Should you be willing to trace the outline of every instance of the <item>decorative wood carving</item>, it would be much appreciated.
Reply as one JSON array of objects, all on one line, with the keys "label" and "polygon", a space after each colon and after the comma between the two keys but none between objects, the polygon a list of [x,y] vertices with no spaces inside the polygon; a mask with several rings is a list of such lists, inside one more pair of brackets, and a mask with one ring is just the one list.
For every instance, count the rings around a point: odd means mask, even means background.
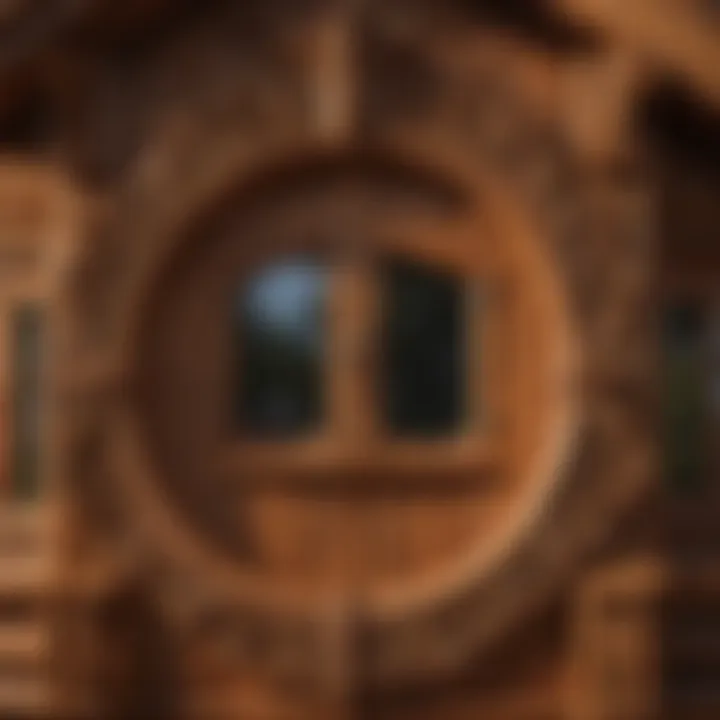
[{"label": "decorative wood carving", "polygon": [[[451,671],[469,658],[487,652],[509,629],[551,596],[610,534],[618,517],[642,492],[652,473],[652,424],[655,413],[649,357],[651,242],[647,191],[642,177],[603,177],[583,166],[568,152],[557,132],[528,112],[511,76],[490,65],[452,71],[421,55],[426,67],[415,76],[427,100],[410,103],[396,79],[356,58],[354,69],[368,89],[357,98],[358,132],[329,148],[307,109],[306,68],[292,65],[291,43],[271,45],[277,52],[220,44],[212,50],[195,37],[166,67],[161,85],[172,84],[176,92],[144,129],[142,146],[119,189],[115,211],[83,249],[77,280],[65,303],[72,323],[64,365],[69,440],[64,450],[69,462],[68,480],[88,503],[88,516],[98,512],[97,532],[106,532],[120,547],[130,548],[169,613],[189,636],[210,624],[221,642],[240,658],[252,647],[263,647],[263,663],[280,675],[320,682],[317,671],[328,664],[328,638],[333,632],[321,609],[296,606],[237,581],[233,564],[213,555],[160,490],[131,397],[137,338],[156,274],[226,195],[250,187],[273,169],[372,156],[390,164],[425,166],[457,183],[478,205],[489,204],[507,228],[528,232],[530,251],[559,276],[559,289],[583,358],[579,369],[550,378],[541,398],[577,395],[577,415],[568,414],[530,472],[547,487],[487,563],[470,563],[461,577],[448,584],[440,582],[400,606],[368,607],[354,620],[362,645],[362,682],[377,684]],[[186,76],[181,70],[196,60],[205,63]],[[571,340],[555,328],[561,345]],[[558,391],[559,382],[575,383]]]}]

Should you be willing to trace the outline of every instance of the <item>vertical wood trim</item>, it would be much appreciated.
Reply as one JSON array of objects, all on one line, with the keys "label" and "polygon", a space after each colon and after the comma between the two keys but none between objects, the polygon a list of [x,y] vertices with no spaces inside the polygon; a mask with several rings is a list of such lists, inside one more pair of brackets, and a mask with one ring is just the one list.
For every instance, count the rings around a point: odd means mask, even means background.
[{"label": "vertical wood trim", "polygon": [[352,597],[340,597],[332,601],[327,613],[328,623],[326,654],[327,659],[323,679],[323,696],[328,712],[327,717],[339,720],[351,720],[357,717],[355,704],[356,700],[357,670],[356,623],[357,617],[353,610]]},{"label": "vertical wood trim", "polygon": [[593,570],[582,580],[573,610],[570,631],[571,644],[569,661],[570,673],[565,717],[569,720],[614,720],[618,718],[636,718],[640,720],[654,720],[659,716],[661,701],[660,651],[658,630],[660,601],[668,586],[668,571],[658,559],[647,557]]},{"label": "vertical wood trim", "polygon": [[513,326],[517,305],[512,286],[503,275],[499,274],[482,274],[474,278],[468,316],[469,338],[468,353],[470,357],[466,375],[467,388],[471,403],[468,412],[469,425],[468,430],[469,439],[476,442],[499,441],[504,449],[509,441],[508,435],[515,410],[508,398],[514,391],[514,369],[517,346],[515,334],[507,330]]},{"label": "vertical wood trim", "polygon": [[349,8],[334,8],[319,19],[316,26],[310,34],[308,45],[309,69],[311,88],[310,94],[312,127],[319,140],[330,144],[343,144],[353,135],[357,114],[357,76],[354,22],[353,14]]},{"label": "vertical wood trim", "polygon": [[331,279],[331,321],[329,329],[331,354],[329,366],[331,413],[331,435],[336,436],[344,446],[365,452],[378,431],[377,394],[374,383],[376,354],[378,349],[377,314],[379,293],[376,280],[366,259],[353,255],[342,259]]},{"label": "vertical wood trim", "polygon": [[463,387],[466,404],[463,409],[467,434],[474,440],[481,438],[485,432],[488,411],[486,393],[490,386],[487,375],[489,368],[486,354],[491,346],[491,341],[486,324],[488,315],[487,306],[491,300],[492,286],[484,279],[473,278],[466,286],[468,295],[464,320],[465,340],[465,361],[460,371],[464,380]]}]

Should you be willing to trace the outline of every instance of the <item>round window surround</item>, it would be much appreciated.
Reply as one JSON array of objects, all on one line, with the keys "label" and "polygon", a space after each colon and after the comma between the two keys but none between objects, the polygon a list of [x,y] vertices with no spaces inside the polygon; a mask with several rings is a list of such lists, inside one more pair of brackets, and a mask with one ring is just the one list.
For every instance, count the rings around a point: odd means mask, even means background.
[{"label": "round window surround", "polygon": [[[180,622],[237,638],[237,650],[261,636],[268,662],[282,672],[283,658],[303,657],[289,672],[310,676],[324,666],[328,644],[339,631],[362,635],[368,683],[431,674],[465,661],[513,623],[532,599],[544,597],[565,578],[578,554],[598,540],[591,530],[623,503],[601,503],[595,491],[629,498],[647,472],[618,464],[609,477],[618,426],[627,440],[633,428],[590,421],[579,405],[583,377],[576,340],[591,344],[594,331],[576,312],[574,275],[587,271],[573,265],[584,257],[559,259],[558,239],[540,233],[520,189],[489,165],[486,172],[464,154],[410,145],[364,155],[305,152],[248,166],[246,156],[220,164],[214,183],[202,179],[188,204],[168,206],[153,222],[138,222],[113,297],[117,311],[106,325],[107,379],[123,389],[118,395],[81,380],[74,386],[95,420],[80,437],[104,437],[103,458],[112,523],[122,547],[142,549],[135,561],[149,568],[163,605]],[[468,281],[483,280],[497,291],[486,321],[494,327],[485,382],[492,421],[470,441],[367,445],[367,453],[346,426],[343,441],[267,445],[246,455],[233,426],[230,407],[232,302],[239,283],[265,264],[308,251],[333,254],[338,248],[349,254],[402,257]],[[326,365],[330,373],[342,364],[331,355]],[[250,456],[252,470],[236,472]],[[465,481],[441,488],[447,477]]]}]

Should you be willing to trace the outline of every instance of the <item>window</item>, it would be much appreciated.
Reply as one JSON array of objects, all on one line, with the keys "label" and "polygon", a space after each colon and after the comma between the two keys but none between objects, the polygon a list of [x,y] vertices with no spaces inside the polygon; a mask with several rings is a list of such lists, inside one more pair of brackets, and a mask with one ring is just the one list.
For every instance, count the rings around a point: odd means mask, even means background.
[{"label": "window", "polygon": [[[363,186],[353,180],[314,206],[291,195],[289,212],[259,210],[258,215],[231,217],[216,238],[204,236],[183,251],[142,313],[132,394],[143,443],[152,474],[188,517],[253,578],[265,561],[273,573],[304,586],[310,577],[333,576],[337,557],[328,543],[358,544],[360,574],[394,576],[393,584],[421,570],[428,558],[457,557],[456,551],[483,543],[507,523],[509,533],[514,505],[530,483],[552,483],[556,467],[544,459],[566,442],[564,428],[572,416],[573,340],[551,258],[524,227],[503,228],[484,211],[445,212],[397,208],[385,198],[366,200]],[[378,558],[396,541],[397,549]],[[308,544],[305,532],[317,533]]]},{"label": "window", "polygon": [[384,422],[395,436],[424,437],[456,434],[464,420],[466,347],[464,306],[465,302],[464,284],[456,277],[408,262],[395,261],[384,267],[383,288],[382,380],[381,391],[384,410]]},{"label": "window", "polygon": [[242,283],[236,298],[235,317],[236,359],[238,370],[236,417],[243,434],[264,437],[286,437],[306,434],[317,429],[321,421],[324,396],[323,372],[325,351],[328,290],[328,269],[311,258],[299,258],[265,267]]},{"label": "window", "polygon": [[472,394],[472,369],[480,365],[479,344],[473,340],[483,332],[479,314],[473,313],[471,285],[460,273],[400,257],[384,256],[330,263],[312,256],[290,257],[254,269],[238,281],[233,297],[233,369],[235,433],[245,442],[260,440],[308,441],[344,432],[347,442],[372,442],[384,437],[390,443],[459,440],[467,431],[478,404],[467,398]]},{"label": "window", "polygon": [[691,301],[676,301],[666,308],[664,322],[666,439],[665,443],[666,459],[666,482],[670,487],[682,490],[693,490],[706,486],[711,469],[712,427],[712,395],[711,340],[709,314],[705,304]]},{"label": "window", "polygon": [[31,499],[37,496],[40,486],[42,456],[41,447],[41,393],[41,368],[43,356],[43,319],[41,310],[33,304],[23,304],[10,313],[9,344],[11,354],[9,362],[10,390],[7,427],[10,440],[8,454],[10,493],[15,499]]}]

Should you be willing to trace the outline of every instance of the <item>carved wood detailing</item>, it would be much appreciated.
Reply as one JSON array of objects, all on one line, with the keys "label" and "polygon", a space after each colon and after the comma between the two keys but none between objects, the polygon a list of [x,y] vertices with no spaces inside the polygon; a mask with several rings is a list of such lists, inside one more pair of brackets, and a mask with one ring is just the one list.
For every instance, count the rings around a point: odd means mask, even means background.
[{"label": "carved wood detailing", "polygon": [[[536,210],[535,218],[546,227],[548,249],[557,259],[567,278],[568,301],[575,307],[575,326],[586,348],[584,373],[585,427],[578,446],[574,469],[568,471],[583,482],[565,496],[554,497],[554,504],[570,503],[575,508],[561,513],[577,520],[573,529],[555,524],[539,533],[545,548],[542,562],[533,553],[524,564],[520,553],[503,569],[506,585],[500,581],[493,616],[498,627],[500,613],[511,614],[513,601],[525,603],[527,596],[522,589],[536,579],[538,596],[555,568],[562,567],[574,550],[567,537],[584,537],[580,544],[596,545],[611,532],[610,514],[615,514],[653,473],[651,420],[655,406],[650,378],[653,361],[651,354],[652,311],[649,303],[652,268],[650,201],[641,178],[626,187],[615,178],[582,177],[588,170],[572,166],[560,143],[548,139],[551,128],[527,127],[527,118],[496,83],[493,94],[482,96],[486,112],[478,111],[474,135],[469,127],[455,128],[456,139],[467,147],[477,146],[478,139],[486,142],[480,164],[491,164],[509,183],[516,186],[526,205]],[[443,635],[441,631],[421,649],[417,645],[420,636],[408,627],[407,632],[395,640],[395,649],[411,646],[417,655],[437,658]],[[627,383],[637,389],[647,389],[631,404],[617,394],[609,398],[602,389],[614,376],[628,376]],[[608,473],[618,478],[618,462],[624,478],[613,491],[592,479]],[[620,203],[611,208],[593,208],[609,190]],[[625,364],[624,348],[636,354],[637,362]],[[487,617],[475,602],[469,614]],[[544,169],[543,182],[536,182],[538,166]],[[401,123],[396,136],[401,136],[409,123]],[[472,627],[471,618],[467,618],[457,626]],[[481,122],[497,118],[486,131]],[[618,280],[626,287],[616,294]],[[474,87],[485,89],[480,81]],[[447,109],[447,102],[438,106]]]},{"label": "carved wood detailing", "polygon": [[[578,438],[569,423],[558,427],[545,453],[528,469],[549,492],[537,498],[490,562],[470,562],[460,582],[446,587],[440,577],[413,602],[365,607],[359,626],[363,649],[363,682],[374,685],[451,672],[471,657],[488,652],[514,625],[547,600],[609,536],[619,515],[641,495],[652,473],[651,428],[654,409],[647,336],[640,332],[649,319],[649,208],[644,181],[602,176],[573,157],[556,131],[529,113],[515,83],[495,66],[474,67],[471,73],[452,72],[424,58],[418,79],[420,97],[409,103],[395,82],[367,64],[356,69],[374,91],[358,98],[363,143],[335,150],[338,158],[369,154],[450,177],[479,205],[489,207],[502,229],[528,237],[539,265],[559,271],[562,301],[584,349],[579,377],[563,365],[539,397],[578,393]],[[247,189],[270,168],[299,167],[332,156],[307,126],[302,87],[282,53],[270,57],[228,44],[213,49],[195,40],[155,67],[158,85],[172,85],[174,93],[142,128],[142,150],[132,157],[119,184],[114,211],[87,241],[68,309],[75,318],[65,362],[75,410],[68,416],[68,477],[94,531],[134,554],[167,613],[184,637],[194,637],[208,621],[218,628],[214,637],[240,655],[255,641],[264,648],[263,667],[282,677],[319,682],[313,675],[327,660],[325,649],[330,629],[317,611],[274,595],[268,598],[236,579],[233,564],[206,552],[205,544],[163,497],[129,398],[118,388],[97,388],[80,361],[93,347],[100,363],[123,373],[134,365],[137,331],[157,274],[188,236],[231,191]],[[203,63],[191,74],[181,73],[198,53]],[[212,82],[218,68],[233,81]],[[630,385],[638,391],[630,398],[622,389]],[[565,332],[555,327],[564,349]]]}]

